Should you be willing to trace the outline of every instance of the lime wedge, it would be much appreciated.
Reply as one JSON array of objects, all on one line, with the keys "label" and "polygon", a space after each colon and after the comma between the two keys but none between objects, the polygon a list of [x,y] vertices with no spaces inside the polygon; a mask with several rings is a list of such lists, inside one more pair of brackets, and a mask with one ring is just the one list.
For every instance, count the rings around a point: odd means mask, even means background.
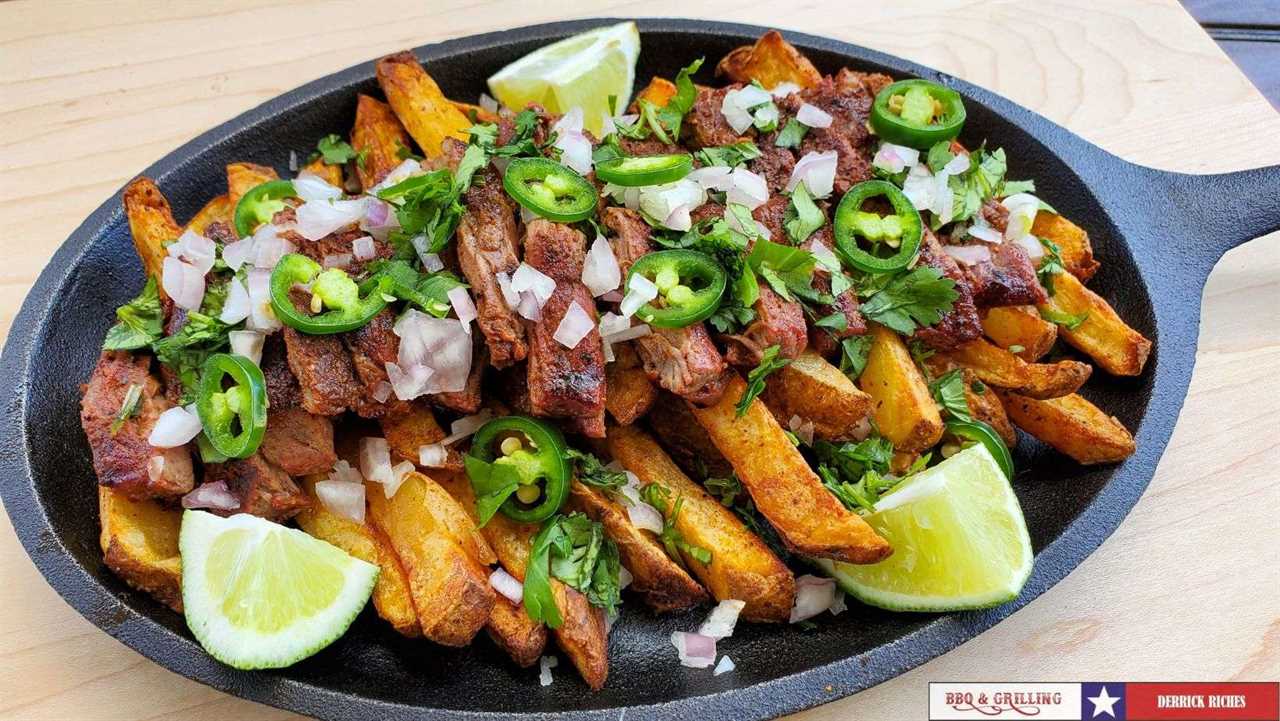
[{"label": "lime wedge", "polygon": [[183,515],[179,541],[182,564],[182,592],[187,624],[204,648],[219,661],[238,669],[280,668],[315,654],[343,634],[369,598],[379,569],[309,535],[248,514],[222,518],[203,511],[186,510]]},{"label": "lime wedge", "polygon": [[551,113],[563,113],[580,106],[584,113],[584,127],[599,136],[604,114],[610,111],[609,96],[616,96],[615,108],[620,114],[629,103],[635,76],[635,67],[640,51],[640,38],[636,23],[630,21],[587,31],[538,49],[503,68],[488,79],[488,85],[495,98],[508,107],[519,111],[531,102],[538,103]]},{"label": "lime wedge", "polygon": [[986,448],[980,444],[966,448],[941,463],[910,478],[882,498],[866,521],[894,547],[894,554],[877,564],[857,565],[820,560],[819,564],[849,593],[865,603],[895,611],[947,611],[985,608],[1016,599],[1031,572],[1034,556],[1020,506],[1002,470]]}]

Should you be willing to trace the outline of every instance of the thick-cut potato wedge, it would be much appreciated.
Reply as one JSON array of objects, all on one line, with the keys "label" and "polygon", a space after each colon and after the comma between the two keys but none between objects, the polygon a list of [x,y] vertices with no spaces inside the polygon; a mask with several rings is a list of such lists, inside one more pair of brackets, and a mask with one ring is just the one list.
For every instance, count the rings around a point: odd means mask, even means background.
[{"label": "thick-cut potato wedge", "polygon": [[706,602],[709,598],[705,590],[690,576],[688,572],[668,556],[664,548],[651,532],[635,527],[624,508],[607,497],[603,492],[575,481],[571,488],[570,507],[601,523],[605,532],[617,545],[622,565],[635,577],[630,587],[642,595],[646,603],[657,612],[685,610]]},{"label": "thick-cut potato wedge", "polygon": [[686,542],[712,552],[711,562],[705,565],[686,553],[685,562],[717,600],[744,600],[743,618],[755,621],[786,622],[794,602],[794,579],[791,573],[760,538],[751,532],[733,512],[726,508],[682,472],[651,436],[634,427],[610,427],[607,436],[609,450],[614,459],[637,476],[641,485],[657,484],[668,491],[670,498],[683,498],[683,505],[674,525]]},{"label": "thick-cut potato wedge", "polygon": [[487,622],[496,598],[488,579],[489,573],[455,538],[454,531],[436,515],[433,505],[436,499],[426,489],[433,481],[420,474],[410,474],[393,498],[385,499],[381,484],[366,482],[366,494],[372,523],[387,536],[407,575],[414,606],[425,637],[442,645],[464,647]]},{"label": "thick-cut potato wedge", "polygon": [[427,157],[441,156],[443,140],[449,136],[466,142],[471,121],[445,97],[436,83],[424,69],[412,52],[404,51],[378,59],[376,64],[376,77],[396,115]]},{"label": "thick-cut potato wedge", "polygon": [[728,53],[716,67],[716,76],[727,76],[731,81],[746,83],[757,81],[768,90],[783,82],[792,82],[803,88],[813,87],[821,81],[821,75],[812,63],[775,30],[769,30],[752,46],[741,46]]},{"label": "thick-cut potato wedge", "polygon": [[[122,197],[135,249],[147,275],[156,279],[158,285],[162,277],[162,267],[166,254],[165,245],[178,238],[182,231],[174,218],[168,201],[152,179],[139,175],[126,188]],[[159,290],[162,297],[166,295],[162,286]]]},{"label": "thick-cut potato wedge", "polygon": [[1024,361],[1035,362],[1044,356],[1053,346],[1057,338],[1057,325],[1044,320],[1034,306],[1009,306],[985,309],[981,313],[981,322],[985,335],[996,345],[1007,350],[1019,345],[1022,349],[1013,353]]},{"label": "thick-cut potato wedge", "polygon": [[1083,282],[1087,282],[1101,265],[1094,258],[1090,241],[1087,232],[1062,216],[1047,212],[1038,212],[1031,231],[1035,235],[1051,241],[1058,246],[1063,264],[1067,271]]},{"label": "thick-cut potato wedge", "polygon": [[523,606],[514,604],[504,596],[499,595],[496,599],[486,628],[491,639],[520,667],[527,668],[537,663],[545,648],[547,637],[547,629],[545,625],[532,619]]},{"label": "thick-cut potato wedge", "polygon": [[[417,464],[419,459],[419,450],[422,446],[436,443],[446,437],[446,433],[438,424],[429,408],[421,400],[394,404],[387,414],[378,421],[395,458]],[[460,454],[451,448],[448,452],[445,469],[456,470],[463,468]]]},{"label": "thick-cut potato wedge", "polygon": [[1080,388],[1090,376],[1092,369],[1088,364],[1072,360],[1063,360],[1053,363],[1028,363],[1006,350],[980,338],[964,344],[946,354],[953,360],[963,367],[970,368],[979,379],[988,384],[1015,391],[1029,397],[1041,399],[1060,397],[1074,392]]},{"label": "thick-cut potato wedge", "polygon": [[676,86],[670,81],[664,78],[654,76],[649,83],[637,96],[637,100],[643,99],[659,107],[664,107],[677,92]]},{"label": "thick-cut potato wedge", "polygon": [[331,512],[318,499],[315,492],[315,483],[326,479],[322,474],[301,478],[301,485],[314,501],[294,518],[306,533],[333,545],[360,559],[379,566],[380,572],[372,594],[372,599],[379,616],[390,623],[396,631],[407,637],[420,637],[422,633],[410,591],[409,580],[387,537],[369,522],[359,523]]},{"label": "thick-cut potato wedge", "polygon": [[736,406],[746,390],[745,380],[734,374],[719,402],[706,408],[691,407],[692,413],[733,467],[758,509],[777,531],[787,546],[802,555],[826,558],[854,563],[874,563],[890,555],[893,549],[858,515],[848,510],[828,491],[763,403],[755,398],[741,417],[737,417]]},{"label": "thick-cut potato wedge", "polygon": [[[1013,425],[1010,421],[999,397],[992,388],[983,384],[979,385],[979,379],[971,369],[966,368],[962,370],[966,402],[973,418],[986,423],[996,430],[1008,447],[1013,448],[1017,442],[1017,435]],[[982,388],[982,393],[974,389],[975,384]]]},{"label": "thick-cut potato wedge", "polygon": [[1125,323],[1105,300],[1084,286],[1082,282],[1068,274],[1060,274],[1054,277],[1054,294],[1040,308],[1069,315],[1089,314],[1074,330],[1061,326],[1060,335],[1071,345],[1089,356],[1110,374],[1121,376],[1135,376],[1141,373],[1152,347],[1151,341]]},{"label": "thick-cut potato wedge", "polygon": [[[228,191],[228,201],[232,214],[242,196],[256,186],[269,181],[278,179],[278,175],[273,168],[245,162],[231,163],[226,166],[226,171]],[[235,233],[234,222],[231,229]]]},{"label": "thick-cut potato wedge", "polygon": [[357,164],[356,170],[363,188],[370,188],[378,183],[403,162],[402,153],[410,147],[410,137],[389,105],[364,94],[359,94],[354,124],[351,133],[351,143],[356,152],[364,153],[363,164]]},{"label": "thick-cut potato wedge", "polygon": [[814,423],[814,436],[827,440],[836,441],[852,439],[871,411],[873,403],[871,396],[856,387],[843,372],[810,349],[803,352],[789,364],[769,377],[762,399],[781,424],[787,425],[793,416]]},{"label": "thick-cut potato wedge", "polygon": [[629,343],[615,345],[615,361],[606,366],[606,408],[611,416],[620,424],[629,425],[647,413],[658,397],[658,389],[650,380],[644,370],[638,356]]},{"label": "thick-cut potato wedge", "polygon": [[[422,504],[463,549],[482,566],[489,566],[497,562],[496,555],[476,525],[472,515],[431,477],[414,471],[406,476],[405,483],[414,483],[410,489],[411,494],[421,494]],[[400,493],[406,488],[403,484]],[[436,475],[444,475],[443,471]]]},{"label": "thick-cut potato wedge", "polygon": [[[608,639],[603,610],[592,606],[585,596],[552,577],[551,585],[564,623],[552,632],[558,643],[590,688],[597,690],[603,687],[608,675],[607,645]],[[500,562],[507,571],[523,582],[525,574],[532,540],[540,528],[538,524],[521,524],[499,513],[494,515],[481,531],[492,546]],[[474,492],[465,474],[455,473],[441,477],[441,486],[453,496],[469,512],[474,513],[475,503]]]},{"label": "thick-cut potato wedge", "polygon": [[1080,463],[1086,465],[1121,461],[1134,453],[1136,445],[1133,436],[1120,422],[1077,394],[1046,400],[1037,400],[1006,391],[997,390],[1008,415],[1018,427]]},{"label": "thick-cut potato wedge", "polygon": [[317,176],[329,184],[339,188],[343,187],[344,183],[343,173],[341,165],[333,165],[325,163],[322,158],[316,158],[303,167],[300,172],[305,172]]},{"label": "thick-cut potato wedge", "polygon": [[881,434],[891,442],[897,450],[911,452],[922,451],[936,444],[942,433],[942,423],[938,408],[925,381],[904,342],[894,332],[873,323],[869,331],[874,336],[866,365],[858,381],[858,386],[874,400],[874,420]]},{"label": "thick-cut potato wedge", "polygon": [[195,214],[187,224],[187,228],[200,235],[205,235],[209,226],[214,223],[224,223],[230,229],[233,209],[226,194],[215,197],[211,200]]},{"label": "thick-cut potato wedge", "polygon": [[99,485],[100,541],[106,565],[130,586],[149,593],[160,602],[182,613],[181,568],[178,542],[182,511],[163,507],[154,500],[132,500],[112,488]]}]

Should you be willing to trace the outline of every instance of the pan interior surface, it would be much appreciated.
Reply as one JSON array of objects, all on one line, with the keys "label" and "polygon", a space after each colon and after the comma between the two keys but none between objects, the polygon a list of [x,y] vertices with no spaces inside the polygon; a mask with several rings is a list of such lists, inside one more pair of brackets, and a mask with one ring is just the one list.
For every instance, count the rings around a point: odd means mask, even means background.
[{"label": "pan interior surface", "polygon": [[[552,687],[540,687],[536,670],[519,670],[484,637],[462,650],[400,638],[368,608],[343,638],[315,657],[288,669],[260,674],[262,689],[285,679],[346,697],[353,706],[329,712],[349,717],[372,710],[367,701],[430,709],[511,713],[585,711],[649,705],[716,694],[778,680],[864,654],[953,619],[940,615],[894,614],[854,604],[841,617],[821,617],[814,631],[746,623],[719,646],[735,661],[736,671],[720,676],[679,666],[668,638],[672,630],[693,630],[707,610],[659,618],[632,600],[611,636],[609,682],[602,692],[590,693],[562,661]],[[153,621],[150,634],[168,637],[169,653],[203,654],[179,616],[126,586],[104,567],[98,541],[95,479],[79,421],[79,384],[89,377],[113,309],[136,294],[144,278],[122,214],[113,211],[102,225],[77,231],[88,239],[72,266],[62,270],[49,312],[34,326],[13,330],[33,334],[23,423],[37,500],[50,521],[52,534],[92,578],[129,609]],[[290,150],[304,158],[324,134],[350,132],[357,92],[379,95],[371,62],[304,88],[250,114],[250,122],[209,134],[160,163],[159,183],[182,222],[225,187],[224,164],[250,160],[288,172]],[[1069,166],[1026,130],[967,97],[969,119],[961,140],[1006,149],[1010,178],[1034,178],[1038,194],[1087,229],[1103,266],[1091,284],[1141,333],[1156,338],[1152,304],[1131,251],[1092,193]],[[1019,474],[1014,482],[1037,553],[1058,539],[1114,477],[1119,467],[1083,468],[1023,436],[1015,454]],[[474,101],[490,73],[568,29],[512,32],[486,42],[424,48],[425,66],[450,97]],[[755,37],[729,31],[645,30],[637,79],[642,85],[655,75],[672,78],[681,66],[701,55],[708,59],[697,81],[715,84],[712,69],[720,56]],[[1097,372],[1084,394],[1133,430],[1140,425],[1153,392],[1154,367],[1138,379],[1117,379]],[[795,42],[825,74],[843,67],[902,75],[902,71],[799,40]],[[945,648],[918,654],[905,649],[893,668],[863,668],[828,699],[868,685],[857,678],[878,679],[901,672]],[[816,698],[794,703],[778,700],[775,709],[743,709],[742,719],[818,702]],[[325,709],[264,697],[270,690],[246,695],[326,715]],[[188,661],[159,659],[173,668],[190,668]],[[969,638],[990,624],[976,621]],[[890,664],[884,655],[868,663]]]}]

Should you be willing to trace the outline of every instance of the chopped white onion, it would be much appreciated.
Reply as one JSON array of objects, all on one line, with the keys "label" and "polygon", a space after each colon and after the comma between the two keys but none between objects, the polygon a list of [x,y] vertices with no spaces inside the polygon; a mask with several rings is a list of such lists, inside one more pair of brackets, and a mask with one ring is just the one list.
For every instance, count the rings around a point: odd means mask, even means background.
[{"label": "chopped white onion", "polygon": [[260,365],[265,336],[262,332],[249,330],[235,330],[228,333],[231,352],[249,359],[256,365]]},{"label": "chopped white onion", "polygon": [[497,114],[499,107],[498,101],[486,93],[482,92],[478,99],[478,105],[486,111]]},{"label": "chopped white onion", "polygon": [[943,245],[943,251],[963,265],[974,266],[991,261],[992,255],[989,247],[985,245]]},{"label": "chopped white onion", "polygon": [[629,586],[634,580],[633,574],[623,566],[619,565],[619,573],[618,580],[619,590],[623,590]]},{"label": "chopped white onion", "polygon": [[832,604],[829,608],[830,613],[837,616],[847,610],[846,595],[843,590],[837,589]]},{"label": "chopped white onion", "polygon": [[357,469],[351,466],[349,462],[345,460],[340,460],[335,463],[333,468],[328,475],[328,480],[338,482],[359,483],[363,483],[363,477]]},{"label": "chopped white onion", "polygon": [[727,192],[726,202],[744,205],[750,210],[754,210],[768,200],[768,186],[766,181],[763,177],[740,166],[731,171],[731,185]]},{"label": "chopped white onion", "polygon": [[917,164],[912,166],[903,184],[903,192],[918,211],[932,210],[936,207],[935,200],[935,191],[936,185],[927,167],[922,164]]},{"label": "chopped white onion", "polygon": [[551,131],[556,137],[553,146],[561,150],[560,164],[584,175],[592,171],[592,150],[590,142],[583,133],[584,114],[581,107],[573,107],[552,125]]},{"label": "chopped white onion", "polygon": [[389,173],[382,180],[367,191],[371,195],[375,195],[382,190],[393,186],[407,179],[423,172],[421,162],[412,158],[407,158]]},{"label": "chopped white onion", "polygon": [[365,437],[359,441],[359,469],[363,478],[369,481],[386,484],[392,482],[393,478],[389,446],[385,438]]},{"label": "chopped white onion", "polygon": [[165,256],[162,266],[162,286],[165,292],[178,306],[188,310],[198,310],[202,302],[205,290],[204,274],[195,266],[171,256]]},{"label": "chopped white onion", "polygon": [[575,349],[590,332],[595,329],[595,320],[574,300],[569,306],[553,334],[553,339],[568,349]]},{"label": "chopped white onion", "polygon": [[750,110],[767,103],[772,103],[772,97],[769,92],[753,85],[747,85],[742,88],[728,91],[725,95],[721,105],[721,111],[729,125],[739,134],[744,132],[755,122]]},{"label": "chopped white onion", "polygon": [[555,291],[556,281],[527,263],[522,262],[511,277],[511,288],[518,293],[522,293],[526,291],[532,291],[537,300],[539,308],[547,302]]},{"label": "chopped white onion", "polygon": [[385,498],[389,499],[393,498],[403,484],[407,479],[408,474],[415,472],[416,469],[413,463],[409,461],[401,461],[393,466],[391,469],[392,480],[388,483],[384,484],[384,492]]},{"label": "chopped white onion", "polygon": [[810,253],[814,256],[817,263],[830,272],[839,272],[841,268],[840,262],[831,249],[819,239],[813,239],[809,246]]},{"label": "chopped white onion", "polygon": [[657,285],[638,272],[629,276],[626,294],[620,304],[619,311],[623,317],[629,318],[643,306],[657,297],[658,293]]},{"label": "chopped white onion", "polygon": [[330,184],[313,173],[305,171],[292,180],[296,195],[306,202],[331,200],[341,198],[343,190]]},{"label": "chopped white onion", "polygon": [[608,336],[604,339],[610,344],[622,342],[649,335],[652,329],[646,324],[641,323],[630,327]]},{"label": "chopped white onion", "polygon": [[621,270],[610,244],[603,235],[597,235],[585,257],[581,279],[583,283],[591,292],[594,297],[598,297],[618,288],[621,283]]},{"label": "chopped white onion", "polygon": [[791,192],[799,183],[804,182],[811,196],[821,198],[830,195],[833,189],[838,161],[838,156],[835,150],[822,152],[810,151],[803,156],[797,161],[786,187],[787,192]]},{"label": "chopped white onion", "polygon": [[504,301],[508,308],[513,310],[520,304],[520,294],[512,288],[510,276],[507,272],[497,272],[495,276]]},{"label": "chopped white onion", "polygon": [[434,253],[427,253],[420,256],[424,268],[427,272],[434,273],[443,270],[445,266],[439,255]]},{"label": "chopped white onion", "polygon": [[741,600],[727,599],[720,601],[704,621],[697,631],[698,634],[716,639],[731,637],[740,613],[745,606],[745,602]]},{"label": "chopped white onion", "polygon": [[698,634],[679,631],[674,631],[671,636],[671,641],[677,651],[681,665],[691,668],[708,668],[715,662],[716,654],[716,639]]},{"label": "chopped white onion", "polygon": [[725,166],[706,166],[692,171],[687,177],[691,179],[707,190],[728,191],[732,184],[731,179],[732,169]]},{"label": "chopped white onion", "polygon": [[523,583],[499,566],[492,572],[489,578],[490,586],[514,604],[521,605],[523,596]]},{"label": "chopped white onion", "polygon": [[153,483],[159,482],[163,474],[165,463],[165,458],[161,455],[155,455],[148,458],[147,469],[148,479]]},{"label": "chopped white onion", "polygon": [[378,403],[385,403],[391,396],[393,392],[393,388],[389,381],[379,381],[375,386],[371,394],[374,400]]},{"label": "chopped white onion", "polygon": [[341,229],[358,224],[364,217],[367,201],[363,198],[351,200],[330,200],[307,202],[298,207],[296,212],[297,224],[297,232],[305,238],[314,241],[319,240]]},{"label": "chopped white onion", "polygon": [[775,97],[784,97],[794,93],[799,92],[804,88],[793,82],[787,81],[783,81],[771,88],[769,92]]},{"label": "chopped white onion", "polygon": [[323,257],[322,262],[322,267],[327,269],[332,268],[337,268],[344,269],[350,266],[353,261],[353,254],[349,253],[342,253],[340,254],[328,254]]},{"label": "chopped white onion", "polygon": [[1020,193],[1003,198],[1000,202],[1009,212],[1004,238],[1008,240],[1017,240],[1031,234],[1031,229],[1041,204],[1038,198],[1028,193]]},{"label": "chopped white onion", "polygon": [[605,138],[616,133],[617,129],[614,119],[607,111],[602,111],[601,118],[601,137]]},{"label": "chopped white onion", "polygon": [[1038,264],[1045,254],[1045,250],[1038,238],[1030,234],[1026,234],[1012,241],[1024,249],[1033,264]]},{"label": "chopped white onion", "polygon": [[215,263],[217,246],[212,240],[187,228],[177,239],[167,247],[167,255],[179,258],[189,263],[198,269],[202,275],[207,274]]},{"label": "chopped white onion", "polygon": [[651,531],[656,534],[661,534],[664,527],[664,519],[660,512],[653,506],[636,497],[627,507],[627,514],[632,524],[638,528]]},{"label": "chopped white onion", "polygon": [[221,312],[219,316],[219,320],[229,325],[235,325],[249,316],[251,311],[251,303],[249,295],[242,281],[237,277],[233,277],[229,280],[228,293]]},{"label": "chopped white onion", "polygon": [[941,170],[939,174],[952,175],[958,175],[967,171],[970,166],[970,159],[967,153],[961,153],[954,156]]},{"label": "chopped white onion", "polygon": [[973,225],[970,226],[967,231],[970,236],[987,243],[998,244],[1002,243],[1004,239],[1002,233],[984,222],[981,222],[981,216],[977,216]]},{"label": "chopped white onion", "polygon": [[366,506],[365,501],[365,487],[363,483],[342,482],[329,480],[315,482],[314,486],[315,494],[326,508],[333,513],[358,523],[364,523]]},{"label": "chopped white onion", "polygon": [[240,501],[235,495],[231,493],[225,481],[204,482],[181,498],[181,506],[186,509],[209,509],[227,511],[237,510],[240,506]]},{"label": "chopped white onion", "polygon": [[825,111],[809,103],[803,103],[795,115],[796,119],[803,124],[812,128],[827,128],[831,126],[833,119],[831,115]]},{"label": "chopped white onion", "polygon": [[630,187],[618,186],[607,182],[602,190],[602,194],[610,197],[615,202],[621,204],[629,210],[638,210],[640,206],[640,199],[641,187]]},{"label": "chopped white onion", "polygon": [[252,330],[259,330],[269,334],[282,327],[280,321],[276,318],[270,302],[270,284],[271,270],[253,268],[247,272],[247,286],[251,307],[250,315],[246,323],[246,328]]},{"label": "chopped white onion", "polygon": [[794,605],[791,611],[790,623],[796,623],[813,617],[830,608],[834,602],[835,590],[834,580],[806,574],[796,578],[796,592]]},{"label": "chopped white onion", "polygon": [[164,411],[157,419],[148,438],[148,442],[152,447],[161,448],[171,448],[184,445],[194,439],[202,431],[202,425],[200,419],[196,413],[186,408],[175,406]]},{"label": "chopped white onion", "polygon": [[297,152],[294,150],[289,150],[289,158],[288,165],[290,172],[296,173],[299,169]]},{"label": "chopped white onion", "polygon": [[419,464],[425,467],[434,468],[442,467],[446,463],[448,455],[447,449],[440,443],[433,443],[419,446]]},{"label": "chopped white onion", "polygon": [[292,252],[294,248],[293,244],[280,236],[278,227],[271,224],[264,224],[257,229],[252,237],[252,250],[249,257],[256,268],[265,269],[273,269],[283,255]]},{"label": "chopped white onion", "polygon": [[434,373],[433,369],[422,364],[415,364],[403,368],[395,362],[386,362],[385,367],[389,382],[396,397],[400,400],[411,400],[427,393],[431,377]]},{"label": "chopped white onion", "polygon": [[[401,388],[396,388],[397,397],[405,401],[417,396],[405,397],[402,390],[420,382],[425,393],[457,392],[464,389],[471,369],[472,347],[470,333],[460,320],[448,318],[436,318],[414,309],[408,309],[395,323],[393,330],[400,339],[396,368],[401,377]],[[394,388],[398,384],[389,363],[387,370]],[[424,368],[432,372],[426,374],[414,368]]]},{"label": "chopped white onion", "polygon": [[520,294],[520,299],[516,309],[518,314],[522,317],[536,322],[541,320],[541,305],[533,291],[525,291]]},{"label": "chopped white onion", "polygon": [[477,316],[477,310],[471,297],[466,288],[462,286],[456,286],[447,292],[447,296],[458,319],[463,325],[464,330],[470,334],[470,324]]},{"label": "chopped white onion", "polygon": [[554,656],[542,656],[540,660],[540,664],[539,681],[541,686],[545,687],[552,684],[553,680],[551,669],[558,665],[558,659]]},{"label": "chopped white onion", "polygon": [[807,445],[812,446],[814,437],[814,422],[803,420],[797,415],[793,415],[788,424],[789,430],[801,441]]},{"label": "chopped white onion", "polygon": [[246,238],[226,244],[223,248],[222,255],[224,262],[233,272],[238,270],[244,263],[250,259],[253,249],[253,243],[251,238]]},{"label": "chopped white onion", "polygon": [[726,655],[722,657],[713,670],[713,675],[718,676],[728,672],[733,671],[736,667],[733,661]]},{"label": "chopped white onion", "polygon": [[621,316],[610,311],[608,311],[601,316],[598,325],[599,331],[603,338],[626,330],[630,327],[631,321],[630,317]]},{"label": "chopped white onion", "polygon": [[478,413],[462,417],[454,421],[450,427],[450,435],[440,441],[440,445],[447,446],[472,435],[492,417],[492,412],[486,409]]},{"label": "chopped white onion", "polygon": [[920,150],[904,146],[883,142],[872,160],[872,165],[892,173],[897,173],[916,164],[919,160]]},{"label": "chopped white onion", "polygon": [[666,227],[677,230],[687,230],[689,222],[689,211],[705,203],[707,198],[706,192],[700,184],[686,177],[671,183],[641,187],[639,195],[639,209],[651,218],[660,222]]},{"label": "chopped white onion", "polygon": [[372,237],[366,235],[358,237],[352,241],[352,253],[355,258],[362,261],[366,261],[374,258],[377,254],[377,249],[374,241]]},{"label": "chopped white onion", "polygon": [[693,208],[687,205],[680,205],[672,209],[669,214],[661,223],[666,228],[681,232],[690,230],[692,226],[691,212]]}]

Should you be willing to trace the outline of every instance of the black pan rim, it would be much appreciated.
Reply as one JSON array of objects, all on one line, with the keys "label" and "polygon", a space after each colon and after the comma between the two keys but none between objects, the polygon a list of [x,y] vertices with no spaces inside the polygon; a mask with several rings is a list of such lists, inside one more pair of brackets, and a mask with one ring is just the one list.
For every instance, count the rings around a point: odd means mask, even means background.
[{"label": "black pan rim", "polygon": [[[651,705],[525,714],[434,709],[348,695],[271,674],[233,671],[202,653],[190,653],[192,642],[127,606],[88,574],[54,533],[32,483],[24,418],[28,400],[30,359],[61,288],[75,278],[65,270],[76,266],[94,232],[122,214],[119,190],[88,217],[57,250],[28,295],[12,327],[0,361],[0,399],[6,421],[0,428],[0,492],[17,534],[36,566],[60,595],[91,622],[160,665],[219,690],[289,710],[329,718],[511,718],[611,718],[633,712],[647,718],[760,719],[793,712],[847,696],[898,675],[969,640],[1034,600],[1073,570],[1115,530],[1147,487],[1170,435],[1191,375],[1199,310],[1183,315],[1173,327],[1191,333],[1192,343],[1163,348],[1145,372],[1155,375],[1149,408],[1135,431],[1139,451],[1119,466],[1091,504],[1037,555],[1033,574],[1018,599],[992,610],[941,615],[923,628],[863,654],[751,686]],[[930,78],[957,88],[1023,129],[1060,158],[1076,153],[1125,173],[1144,170],[1102,151],[1057,125],[993,93],[925,67],[879,52],[819,36],[786,32],[798,46],[822,49],[887,66],[901,74]],[[268,115],[305,103],[327,88],[370,75],[369,61],[302,85],[197,136],[142,172],[161,182],[201,148],[243,131]],[[552,38],[618,20],[611,17],[548,23],[448,40],[414,50],[423,59],[524,39]],[[640,30],[755,37],[768,28],[751,25],[687,19],[638,19]],[[1159,313],[1161,336],[1170,337],[1164,313]]]}]

